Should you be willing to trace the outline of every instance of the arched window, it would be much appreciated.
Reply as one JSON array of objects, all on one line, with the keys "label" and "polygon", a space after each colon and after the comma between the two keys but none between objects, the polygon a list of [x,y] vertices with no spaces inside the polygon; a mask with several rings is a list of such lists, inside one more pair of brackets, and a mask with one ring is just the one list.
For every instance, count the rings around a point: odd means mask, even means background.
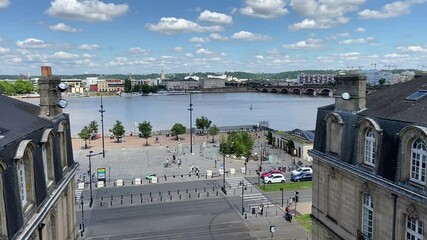
[{"label": "arched window", "polygon": [[59,140],[60,146],[60,150],[61,166],[63,171],[68,167],[67,154],[67,130],[66,132],[67,127],[65,123],[61,123],[58,128]]},{"label": "arched window", "polygon": [[46,129],[43,134],[41,141],[42,145],[42,155],[43,165],[44,175],[47,187],[50,187],[51,185],[54,181],[54,169],[53,148],[53,129]]},{"label": "arched window", "polygon": [[410,180],[421,184],[425,184],[426,182],[426,170],[427,152],[426,143],[420,139],[416,139],[412,144],[411,153],[410,175]]},{"label": "arched window", "polygon": [[0,239],[8,239],[7,236],[7,221],[5,212],[4,197],[4,190],[3,179],[4,175],[3,173],[6,168],[6,164],[0,159]]},{"label": "arched window", "polygon": [[341,153],[342,130],[342,127],[344,123],[341,118],[337,113],[331,113],[327,115],[325,119],[326,123],[326,151],[334,153],[340,155]]},{"label": "arched window", "polygon": [[363,239],[372,239],[373,237],[373,226],[374,220],[373,222],[374,207],[371,195],[369,194],[363,194],[362,211],[362,232],[365,238]]},{"label": "arched window", "polygon": [[364,163],[369,165],[374,166],[375,164],[375,137],[374,132],[372,129],[368,129],[366,132],[365,137],[365,144],[364,159]]},{"label": "arched window", "polygon": [[18,180],[19,193],[23,211],[24,213],[32,207],[35,200],[34,172],[33,171],[33,154],[35,147],[34,143],[29,140],[23,140],[20,144],[16,152],[15,158],[16,160],[16,165]]}]

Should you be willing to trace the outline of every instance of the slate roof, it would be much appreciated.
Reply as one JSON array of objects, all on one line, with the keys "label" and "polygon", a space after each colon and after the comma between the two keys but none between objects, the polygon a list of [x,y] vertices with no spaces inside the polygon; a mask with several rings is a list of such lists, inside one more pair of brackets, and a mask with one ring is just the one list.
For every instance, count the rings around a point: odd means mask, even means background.
[{"label": "slate roof", "polygon": [[28,135],[28,133],[34,132],[35,130],[46,127],[51,125],[51,122],[45,119],[38,117],[40,111],[40,107],[29,103],[24,102],[20,100],[8,97],[0,94],[0,137],[0,146],[0,150],[5,145],[16,140],[21,139]]},{"label": "slate roof", "polygon": [[313,142],[314,140],[315,132],[312,130],[307,130],[295,129],[293,130],[288,132],[289,134],[294,135],[295,132],[299,132],[306,141],[308,141]]},{"label": "slate roof", "polygon": [[415,101],[406,100],[404,99],[419,90],[427,90],[427,76],[423,76],[410,81],[393,85],[383,89],[378,90],[367,95],[367,110],[360,112],[360,115],[367,116],[371,116],[385,119],[389,119],[406,122],[427,123],[427,95]]}]

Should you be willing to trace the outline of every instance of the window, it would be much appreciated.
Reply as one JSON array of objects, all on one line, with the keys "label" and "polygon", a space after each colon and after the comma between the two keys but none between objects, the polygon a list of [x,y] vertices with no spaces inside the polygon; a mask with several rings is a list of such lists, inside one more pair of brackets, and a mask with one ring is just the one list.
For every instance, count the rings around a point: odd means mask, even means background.
[{"label": "window", "polygon": [[365,137],[365,146],[364,163],[369,165],[374,166],[375,164],[375,137],[374,132],[372,129],[368,129],[366,132]]},{"label": "window", "polygon": [[422,221],[419,220],[408,216],[407,218],[406,225],[406,240],[423,240],[423,225]]},{"label": "window", "polygon": [[60,146],[60,153],[61,163],[61,167],[63,171],[68,167],[67,162],[68,164],[67,157],[67,152],[68,154],[67,147],[67,133],[66,129],[67,129],[66,125],[67,124],[61,123],[58,128]]},{"label": "window", "polygon": [[372,239],[373,237],[373,204],[372,199],[370,194],[363,194],[362,214],[362,232],[366,240],[367,239]]},{"label": "window", "polygon": [[44,131],[42,138],[40,142],[43,144],[42,147],[42,155],[43,165],[44,177],[46,182],[46,186],[49,187],[54,181],[54,168],[53,147],[53,129],[49,128]]},{"label": "window", "polygon": [[17,165],[18,173],[19,189],[22,206],[25,206],[27,203],[27,191],[26,184],[27,184],[25,171],[26,171],[25,161],[23,159],[19,159],[21,160],[18,160],[18,167]]},{"label": "window", "polygon": [[19,194],[22,206],[22,209],[24,213],[31,208],[35,200],[34,172],[33,171],[33,153],[35,146],[33,142],[29,140],[23,140],[19,145],[15,155],[16,163],[16,167],[18,180]]},{"label": "window", "polygon": [[411,155],[410,176],[410,180],[421,184],[425,184],[426,182],[426,170],[427,152],[426,143],[420,139],[416,139],[412,144]]},{"label": "window", "polygon": [[326,123],[326,151],[340,155],[341,153],[341,146],[342,130],[342,126],[344,123],[341,118],[337,113],[329,113],[326,117],[325,119]]}]

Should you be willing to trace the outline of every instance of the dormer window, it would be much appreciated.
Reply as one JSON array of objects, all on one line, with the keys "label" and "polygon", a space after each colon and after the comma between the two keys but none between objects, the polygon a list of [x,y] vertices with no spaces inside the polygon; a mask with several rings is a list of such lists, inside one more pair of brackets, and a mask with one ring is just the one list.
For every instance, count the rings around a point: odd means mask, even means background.
[{"label": "dormer window", "polygon": [[376,153],[375,146],[375,137],[373,129],[368,129],[365,134],[365,146],[364,163],[368,165],[375,166],[375,151]]},{"label": "dormer window", "polygon": [[426,143],[420,139],[416,139],[413,143],[412,145],[411,154],[410,175],[410,180],[424,185],[426,182],[426,170],[427,152]]},{"label": "dormer window", "polygon": [[364,118],[356,124],[356,126],[358,133],[358,142],[357,140],[358,148],[358,155],[357,160],[359,165],[370,168],[374,170],[378,164],[378,158],[379,146],[379,142],[381,142],[381,134],[382,130],[378,123],[374,119],[368,118]]}]

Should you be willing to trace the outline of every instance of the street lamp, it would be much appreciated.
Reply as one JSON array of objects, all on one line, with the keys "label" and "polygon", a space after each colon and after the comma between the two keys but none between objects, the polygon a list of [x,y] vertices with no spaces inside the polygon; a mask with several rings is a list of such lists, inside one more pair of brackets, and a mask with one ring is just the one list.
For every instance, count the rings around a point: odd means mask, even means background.
[{"label": "street lamp", "polygon": [[281,205],[283,209],[284,203],[284,188],[282,188],[284,187],[280,188],[281,192],[281,198],[282,196],[281,201]]},{"label": "street lamp", "polygon": [[263,146],[261,142],[260,151],[261,151],[260,156],[260,165],[258,179],[258,186],[260,186],[261,177],[262,171],[262,165],[264,153],[263,152]]},{"label": "street lamp", "polygon": [[244,215],[244,209],[245,211],[244,204],[244,192],[247,188],[248,187],[244,184],[243,180],[242,180],[239,185],[242,186],[242,198],[241,202],[242,200],[241,214]]},{"label": "street lamp", "polygon": [[103,148],[102,153],[104,159],[105,157],[105,153],[104,136],[104,128],[103,113],[106,111],[103,109],[103,105],[102,96],[101,94],[101,103],[99,112],[101,113],[101,120],[102,136],[102,150]]},{"label": "street lamp", "polygon": [[227,194],[227,192],[225,186],[225,168],[226,170],[225,165],[225,144],[223,143],[220,144],[220,149],[223,155],[223,183],[222,190],[225,195]]},{"label": "street lamp", "polygon": [[84,223],[85,225],[84,218],[84,211],[83,207],[84,207],[83,195],[81,195],[80,202],[82,211],[81,215],[82,213],[82,226],[81,233],[81,237],[83,237],[83,234],[85,230],[85,226]]},{"label": "street lamp", "polygon": [[104,153],[102,152],[94,154],[93,155],[93,151],[89,151],[89,155],[86,155],[86,157],[88,157],[89,162],[89,166],[88,173],[90,184],[90,202],[89,207],[92,207],[93,199],[92,182],[92,178],[91,161],[91,157],[102,154]]},{"label": "street lamp", "polygon": [[193,146],[192,141],[192,113],[193,109],[192,106],[193,106],[192,102],[191,93],[190,94],[190,100],[189,109],[188,109],[190,113],[190,153],[192,153],[192,144]]}]

